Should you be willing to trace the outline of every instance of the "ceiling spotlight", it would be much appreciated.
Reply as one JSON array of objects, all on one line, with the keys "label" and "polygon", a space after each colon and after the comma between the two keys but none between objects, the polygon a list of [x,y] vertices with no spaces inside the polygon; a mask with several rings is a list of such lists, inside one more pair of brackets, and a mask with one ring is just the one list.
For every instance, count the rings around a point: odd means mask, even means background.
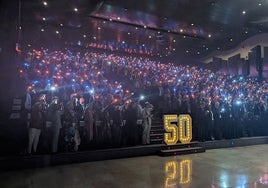
[{"label": "ceiling spotlight", "polygon": [[210,34],[207,36],[210,38],[213,36]]},{"label": "ceiling spotlight", "polygon": [[46,6],[48,5],[46,1],[43,1],[43,5]]},{"label": "ceiling spotlight", "polygon": [[183,32],[183,29],[180,29],[180,32]]},{"label": "ceiling spotlight", "polygon": [[242,14],[246,14],[246,11],[242,11]]},{"label": "ceiling spotlight", "polygon": [[74,8],[74,11],[77,12],[78,10],[78,8]]},{"label": "ceiling spotlight", "polygon": [[47,19],[44,17],[41,19],[44,21]]},{"label": "ceiling spotlight", "polygon": [[110,17],[109,21],[113,21]]},{"label": "ceiling spotlight", "polygon": [[173,42],[175,43],[176,41],[174,38]]},{"label": "ceiling spotlight", "polygon": [[44,29],[42,27],[41,32],[44,32]]},{"label": "ceiling spotlight", "polygon": [[128,36],[129,35],[132,33],[128,32]]},{"label": "ceiling spotlight", "polygon": [[233,40],[231,37],[230,39],[231,43]]},{"label": "ceiling spotlight", "polygon": [[56,34],[59,34],[59,31],[56,31]]},{"label": "ceiling spotlight", "polygon": [[116,18],[119,20],[122,18],[118,17]]},{"label": "ceiling spotlight", "polygon": [[86,38],[86,34],[84,34],[83,37]]},{"label": "ceiling spotlight", "polygon": [[150,38],[152,38],[151,34],[149,37]]},{"label": "ceiling spotlight", "polygon": [[148,26],[144,26],[145,30],[147,27]]},{"label": "ceiling spotlight", "polygon": [[257,5],[262,6],[262,4],[260,3]]},{"label": "ceiling spotlight", "polygon": [[194,26],[194,23],[192,23],[191,26]]},{"label": "ceiling spotlight", "polygon": [[60,26],[63,27],[63,24],[61,22]]},{"label": "ceiling spotlight", "polygon": [[186,50],[186,53],[189,53],[189,50]]}]

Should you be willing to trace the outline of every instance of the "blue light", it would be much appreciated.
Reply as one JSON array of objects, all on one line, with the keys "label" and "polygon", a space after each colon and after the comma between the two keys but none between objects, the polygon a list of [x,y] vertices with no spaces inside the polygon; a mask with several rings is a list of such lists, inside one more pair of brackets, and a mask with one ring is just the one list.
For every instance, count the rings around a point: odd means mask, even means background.
[{"label": "blue light", "polygon": [[144,94],[143,96],[142,94],[140,97],[140,100],[144,100],[145,98]]},{"label": "blue light", "polygon": [[56,89],[57,88],[53,86],[50,88],[51,91],[55,91]]},{"label": "blue light", "polygon": [[30,66],[30,64],[26,62],[22,65],[24,65],[24,67],[29,68]]},{"label": "blue light", "polygon": [[236,105],[241,105],[242,103],[242,101],[240,100],[236,100],[235,104],[236,102]]}]

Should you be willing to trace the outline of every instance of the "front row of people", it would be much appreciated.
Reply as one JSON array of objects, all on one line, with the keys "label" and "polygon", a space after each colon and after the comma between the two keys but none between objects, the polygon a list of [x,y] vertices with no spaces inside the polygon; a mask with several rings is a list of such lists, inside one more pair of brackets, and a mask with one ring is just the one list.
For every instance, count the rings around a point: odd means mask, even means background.
[{"label": "front row of people", "polygon": [[35,153],[44,153],[51,152],[49,153],[76,151],[79,149],[87,149],[103,147],[113,147],[134,146],[140,144],[150,144],[150,135],[152,120],[152,115],[153,105],[146,101],[144,109],[138,102],[136,102],[129,100],[123,104],[111,103],[103,107],[103,105],[97,102],[95,102],[85,105],[83,98],[78,98],[74,95],[72,95],[70,100],[63,105],[60,101],[58,97],[53,97],[49,106],[46,102],[46,95],[42,94],[34,104],[32,105],[29,118],[28,128],[29,132],[28,139],[28,146],[27,150],[28,154]]}]

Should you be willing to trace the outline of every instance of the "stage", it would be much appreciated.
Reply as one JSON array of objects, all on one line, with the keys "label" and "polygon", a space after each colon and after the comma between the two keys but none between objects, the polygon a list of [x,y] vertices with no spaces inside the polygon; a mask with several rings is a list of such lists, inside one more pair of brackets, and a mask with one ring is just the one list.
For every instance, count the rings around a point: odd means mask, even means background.
[{"label": "stage", "polygon": [[[131,147],[120,148],[104,149],[97,150],[91,151],[85,151],[69,153],[50,154],[40,155],[34,155],[8,156],[0,158],[0,171],[4,171],[24,169],[31,168],[37,168],[49,166],[62,165],[77,163],[105,160],[134,157],[154,155],[164,156],[179,155],[183,155],[187,154],[205,152],[205,150],[221,148],[239,147],[244,146],[264,144],[268,144],[268,136],[263,137],[251,137],[235,139],[227,140],[220,140],[201,142],[192,142],[188,144],[181,144],[179,143],[173,146],[168,146],[164,144],[142,145]],[[165,152],[170,150],[172,152]]]}]

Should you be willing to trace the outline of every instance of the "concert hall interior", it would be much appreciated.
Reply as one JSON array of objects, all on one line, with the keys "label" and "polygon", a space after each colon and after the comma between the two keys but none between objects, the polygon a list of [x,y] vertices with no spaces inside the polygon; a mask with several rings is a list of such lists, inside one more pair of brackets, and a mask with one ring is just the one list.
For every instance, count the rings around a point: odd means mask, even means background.
[{"label": "concert hall interior", "polygon": [[69,187],[165,187],[204,187],[219,188],[252,187],[257,188],[268,187],[268,165],[266,161],[268,136],[268,0],[108,0],[0,0],[0,174],[0,187]]}]

